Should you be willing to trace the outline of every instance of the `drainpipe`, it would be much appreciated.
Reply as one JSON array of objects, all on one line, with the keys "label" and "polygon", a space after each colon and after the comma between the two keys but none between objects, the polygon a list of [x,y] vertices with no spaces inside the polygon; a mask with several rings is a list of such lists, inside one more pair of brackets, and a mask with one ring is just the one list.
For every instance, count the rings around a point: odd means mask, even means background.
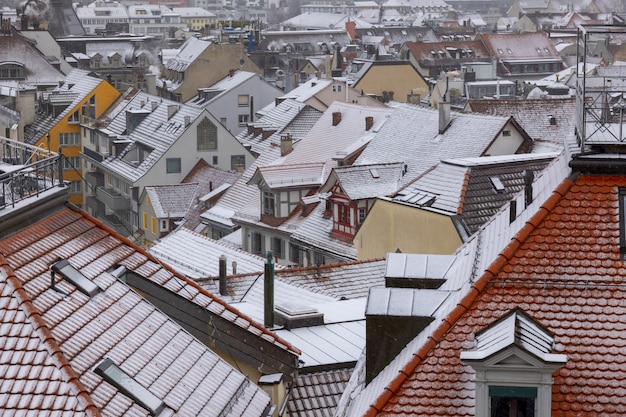
[{"label": "drainpipe", "polygon": [[264,267],[264,323],[265,327],[270,328],[274,326],[274,265],[272,261],[272,251],[267,251],[267,260]]}]

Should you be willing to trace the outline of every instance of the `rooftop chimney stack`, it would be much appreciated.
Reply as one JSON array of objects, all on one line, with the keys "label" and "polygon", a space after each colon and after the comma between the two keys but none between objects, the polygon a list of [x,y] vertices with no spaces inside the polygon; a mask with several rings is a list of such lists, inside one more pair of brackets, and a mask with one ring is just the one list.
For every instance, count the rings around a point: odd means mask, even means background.
[{"label": "rooftop chimney stack", "polygon": [[220,255],[219,260],[219,289],[220,295],[224,296],[228,295],[227,288],[227,281],[226,276],[227,274],[226,269],[226,265],[227,260],[225,255]]},{"label": "rooftop chimney stack", "polygon": [[293,147],[293,142],[292,135],[290,134],[281,135],[280,147],[281,149],[281,156],[284,156],[288,154],[292,151]]},{"label": "rooftop chimney stack", "polygon": [[267,251],[267,259],[264,268],[264,323],[265,327],[270,328],[274,326],[274,265],[272,259],[272,251]]},{"label": "rooftop chimney stack", "polygon": [[341,112],[333,112],[332,115],[332,125],[335,126],[336,126],[341,122],[342,116]]},{"label": "rooftop chimney stack", "polygon": [[450,123],[450,112],[451,106],[449,102],[440,102],[438,107],[439,113],[439,134],[443,134],[449,125]]},{"label": "rooftop chimney stack", "polygon": [[374,118],[371,116],[367,116],[365,119],[365,130],[368,131],[372,128],[374,122]]}]

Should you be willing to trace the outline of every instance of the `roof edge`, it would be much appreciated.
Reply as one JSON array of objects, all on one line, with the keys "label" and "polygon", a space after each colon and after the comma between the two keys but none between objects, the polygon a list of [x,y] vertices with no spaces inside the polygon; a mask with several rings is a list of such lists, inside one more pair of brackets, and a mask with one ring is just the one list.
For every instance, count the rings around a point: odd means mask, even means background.
[{"label": "roof edge", "polygon": [[35,331],[39,336],[46,349],[55,362],[61,365],[56,367],[73,390],[79,403],[87,414],[94,417],[100,417],[101,413],[93,402],[87,389],[80,381],[79,377],[72,367],[70,363],[66,358],[52,333],[38,311],[34,306],[30,298],[14,273],[3,253],[0,253],[0,271],[6,273],[7,283],[13,287],[13,296],[17,299],[18,303],[30,321]]},{"label": "roof edge", "polygon": [[78,207],[68,204],[68,207],[81,216],[94,223],[137,251],[155,263],[160,265],[174,276],[192,287],[202,294],[208,297],[213,301],[223,306],[225,310],[231,311],[239,317],[249,322],[249,324],[282,345],[288,350],[299,356],[302,352],[290,343],[283,339],[260,324],[255,320],[241,312],[229,304],[213,295],[194,281],[179,273],[170,266],[149,253],[126,237],[120,235],[113,229],[106,225],[100,220],[93,217]]},{"label": "roof edge", "polygon": [[479,278],[471,285],[467,294],[462,298],[454,309],[441,322],[418,351],[414,353],[412,359],[401,369],[396,377],[385,387],[383,392],[367,410],[363,417],[373,417],[383,410],[389,400],[393,397],[422,361],[434,347],[471,306],[476,299],[486,287],[490,280],[497,275],[529,236],[556,206],[569,190],[578,175],[572,175],[561,182],[553,192],[539,208],[536,213],[527,220],[525,224]]}]

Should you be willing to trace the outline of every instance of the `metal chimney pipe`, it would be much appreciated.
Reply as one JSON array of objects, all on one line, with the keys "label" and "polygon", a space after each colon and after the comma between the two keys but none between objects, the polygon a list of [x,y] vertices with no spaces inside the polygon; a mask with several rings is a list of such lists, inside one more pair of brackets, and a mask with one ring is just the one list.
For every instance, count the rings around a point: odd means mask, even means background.
[{"label": "metal chimney pipe", "polygon": [[219,289],[220,295],[225,296],[229,293],[227,293],[226,268],[227,270],[226,265],[227,260],[225,255],[221,255],[219,258]]},{"label": "metal chimney pipe", "polygon": [[272,251],[267,251],[267,260],[264,267],[264,325],[269,328],[273,327],[274,323],[274,265],[272,261]]}]

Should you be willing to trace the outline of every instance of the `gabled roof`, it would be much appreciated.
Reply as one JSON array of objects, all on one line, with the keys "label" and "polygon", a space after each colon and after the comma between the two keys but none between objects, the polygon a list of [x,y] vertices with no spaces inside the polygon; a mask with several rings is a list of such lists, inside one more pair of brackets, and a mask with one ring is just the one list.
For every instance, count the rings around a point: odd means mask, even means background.
[{"label": "gabled roof", "polygon": [[324,186],[320,188],[320,193],[325,193],[331,190],[334,184],[339,184],[348,197],[353,201],[358,200],[386,196],[398,190],[404,167],[404,163],[390,163],[388,164],[354,165],[334,168]]},{"label": "gabled roof", "polygon": [[185,216],[194,201],[198,187],[198,183],[183,183],[185,184],[164,185],[146,186],[144,189],[157,218],[160,219],[179,219]]},{"label": "gabled roof", "polygon": [[560,57],[553,44],[550,40],[545,32],[528,32],[516,34],[502,34],[484,33],[480,34],[480,39],[488,50],[491,56],[496,57],[503,61],[526,60],[530,59],[540,61],[555,61],[562,62]]},{"label": "gabled roof", "polygon": [[[519,100],[470,100],[469,105],[473,112],[501,116],[512,116],[522,127],[535,142],[534,148],[546,146],[540,142],[548,142],[548,145],[555,144],[562,148],[564,137],[574,131],[575,121],[576,101],[574,97],[561,98],[556,98]],[[553,122],[549,116],[554,116]]]},{"label": "gabled roof", "polygon": [[[511,118],[451,112],[450,116],[451,122],[443,134],[438,133],[439,113],[435,110],[409,105],[402,105],[397,107],[383,126],[356,161],[355,165],[382,163],[403,162],[407,164],[407,171],[401,183],[406,184],[443,159],[466,157],[477,157],[483,154]],[[412,129],[406,126],[420,127]]]},{"label": "gabled roof", "polygon": [[[183,227],[179,227],[158,241],[150,248],[149,252],[163,262],[167,264],[180,273],[192,279],[215,278],[219,276],[219,258],[223,255],[227,260],[227,275],[233,275],[233,262],[236,262],[236,274],[245,274],[264,271],[265,258],[230,246],[220,241],[214,240],[189,230]],[[219,292],[215,282],[202,285],[216,295]],[[275,269],[280,270],[282,265],[275,265]]]},{"label": "gabled roof", "polygon": [[324,162],[309,162],[311,163],[287,164],[283,164],[267,166],[261,166],[257,168],[255,173],[247,183],[257,185],[261,183],[274,190],[290,188],[309,187],[320,187],[325,176]]},{"label": "gabled roof", "polygon": [[[240,321],[238,325],[255,329],[252,333],[273,341],[278,340],[262,327],[247,320],[236,311],[197,288],[181,276],[175,276],[125,239],[117,236],[84,213],[62,208],[18,232],[0,240],[0,312],[2,324],[2,371],[0,379],[5,397],[0,406],[3,415],[30,411],[39,415],[51,412],[66,415],[90,415],[97,416],[146,415],[147,411],[124,392],[104,380],[93,368],[107,357],[173,410],[173,415],[214,415],[218,410],[234,416],[263,416],[270,398],[242,375],[110,272],[118,263],[158,281],[187,298],[212,300],[205,307],[226,320]],[[56,290],[50,287],[50,264],[60,257],[66,260],[99,288],[99,293],[90,298],[58,274],[54,277]]]},{"label": "gabled roof", "polygon": [[308,373],[299,373],[298,377],[294,385],[294,389],[292,393],[287,405],[287,412],[290,417],[305,417],[332,416],[335,409],[350,377],[352,373],[352,368],[343,368],[339,369]]},{"label": "gabled roof", "polygon": [[[417,60],[457,59],[462,59],[469,61],[478,58],[489,58],[490,56],[488,52],[480,41],[474,40],[458,40],[460,41],[432,42],[434,43],[410,41],[405,43],[406,48],[410,51]],[[464,58],[458,58],[456,55],[451,57],[451,51],[457,51],[458,49],[464,53]],[[444,54],[442,58],[440,51]],[[437,53],[434,56],[433,52]]]},{"label": "gabled roof", "polygon": [[177,50],[176,55],[167,60],[164,64],[165,69],[179,72],[183,72],[211,45],[211,41],[202,40],[195,37],[191,37],[186,40],[184,44]]},{"label": "gabled roof", "polygon": [[[211,102],[224,95],[234,88],[244,83],[250,79],[258,76],[257,73],[237,70],[208,87],[199,88],[199,94],[187,101],[188,104],[193,104],[205,106]],[[210,96],[210,99],[205,99],[204,96]]]},{"label": "gabled roof", "polygon": [[[330,13],[307,12],[293,17],[284,21],[282,25],[294,27],[304,30],[321,29],[345,29],[345,23],[348,21],[355,22],[357,28],[364,28],[371,27],[371,24],[361,19],[346,14]],[[314,35],[314,31],[310,33]],[[346,44],[350,42],[345,42]]]}]

